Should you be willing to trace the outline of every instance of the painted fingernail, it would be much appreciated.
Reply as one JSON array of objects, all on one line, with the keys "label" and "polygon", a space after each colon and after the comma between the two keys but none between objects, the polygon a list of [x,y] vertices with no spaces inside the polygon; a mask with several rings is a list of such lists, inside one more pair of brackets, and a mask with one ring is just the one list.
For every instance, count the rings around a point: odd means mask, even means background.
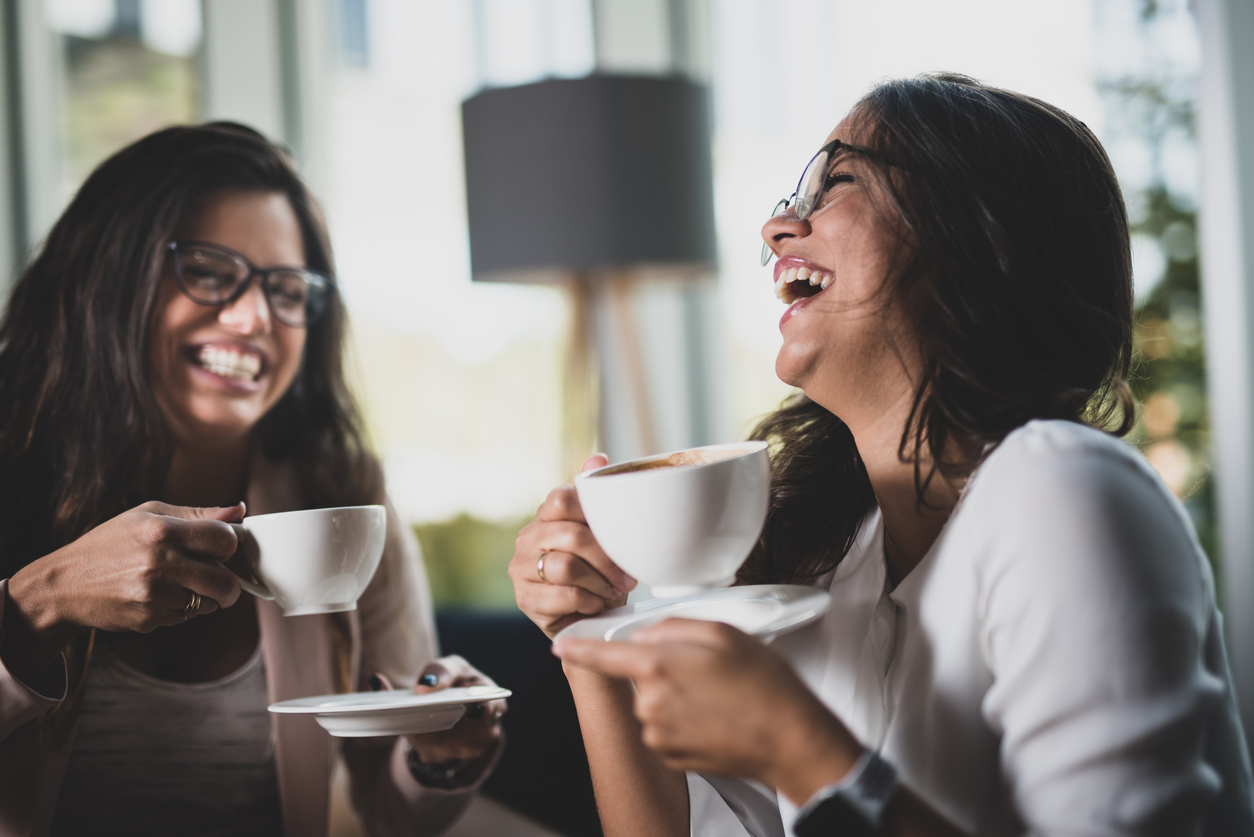
[{"label": "painted fingernail", "polygon": [[485,713],[485,709],[483,703],[477,703],[468,707],[465,713],[465,717],[473,720],[478,719],[483,717]]},{"label": "painted fingernail", "polygon": [[370,674],[367,678],[367,682],[373,692],[382,690],[382,681],[377,674]]},{"label": "painted fingernail", "polygon": [[428,687],[435,687],[438,683],[438,676],[434,673],[429,672],[421,676],[418,681],[420,685]]}]

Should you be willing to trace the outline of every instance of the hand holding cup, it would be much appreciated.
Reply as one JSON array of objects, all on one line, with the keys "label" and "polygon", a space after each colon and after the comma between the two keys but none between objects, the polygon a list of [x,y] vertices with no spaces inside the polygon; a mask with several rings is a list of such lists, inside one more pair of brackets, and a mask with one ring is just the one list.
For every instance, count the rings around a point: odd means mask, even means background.
[{"label": "hand holding cup", "polygon": [[[519,533],[509,570],[519,608],[551,638],[568,624],[624,604],[628,592],[637,586],[637,581],[611,561],[589,529],[575,488],[569,484],[553,489],[538,510],[535,518]],[[609,460],[602,454],[596,454],[585,462],[584,471],[604,467]]]}]

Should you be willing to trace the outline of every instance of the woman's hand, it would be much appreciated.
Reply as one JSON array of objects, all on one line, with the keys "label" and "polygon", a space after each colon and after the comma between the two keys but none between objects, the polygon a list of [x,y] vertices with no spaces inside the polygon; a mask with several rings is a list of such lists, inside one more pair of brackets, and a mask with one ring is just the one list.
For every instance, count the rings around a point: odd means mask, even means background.
[{"label": "woman's hand", "polygon": [[10,579],[4,617],[4,639],[0,649],[6,664],[36,676],[73,638],[86,629],[145,632],[184,621],[193,592],[202,598],[196,615],[233,605],[241,593],[235,574],[217,564],[230,558],[237,548],[237,536],[226,523],[243,520],[244,504],[223,508],[187,508],[150,501],[101,524],[73,542],[23,568]]},{"label": "woman's hand", "polygon": [[[476,780],[491,761],[501,736],[501,718],[507,710],[507,702],[501,699],[468,705],[464,716],[450,729],[437,732],[404,736],[422,763],[428,766],[448,765],[454,786],[469,784]],[[450,655],[429,663],[418,675],[413,690],[416,694],[425,694],[455,687],[496,686],[494,682],[458,655]],[[386,675],[376,674],[370,678],[371,686],[377,690],[389,690],[393,688]]]},{"label": "woman's hand", "polygon": [[[564,627],[581,619],[624,604],[628,592],[637,586],[637,581],[611,562],[588,529],[574,486],[566,485],[554,489],[538,510],[535,518],[518,535],[509,573],[514,584],[517,606],[551,638]],[[596,454],[584,463],[583,471],[604,466],[609,460],[602,454]],[[543,563],[543,578],[540,573],[540,559]]]},{"label": "woman's hand", "polygon": [[798,804],[804,803],[815,791],[842,778],[854,764],[863,749],[840,721],[831,714],[800,679],[786,660],[753,638],[725,624],[698,620],[672,619],[634,633],[631,643],[565,639],[553,648],[567,666],[586,667],[616,678],[630,678],[635,684],[635,713],[643,728],[643,741],[671,768],[754,778],[778,789]]}]

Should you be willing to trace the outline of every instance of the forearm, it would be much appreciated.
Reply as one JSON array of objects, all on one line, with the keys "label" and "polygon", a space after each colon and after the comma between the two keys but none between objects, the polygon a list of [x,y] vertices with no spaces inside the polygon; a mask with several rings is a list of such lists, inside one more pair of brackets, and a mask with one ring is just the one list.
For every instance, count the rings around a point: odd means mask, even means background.
[{"label": "forearm", "polygon": [[602,825],[607,837],[644,834],[683,837],[690,833],[687,783],[683,773],[666,767],[657,755],[643,745],[640,726],[633,714],[633,691],[630,682],[612,679],[583,668],[564,666],[575,700]]}]

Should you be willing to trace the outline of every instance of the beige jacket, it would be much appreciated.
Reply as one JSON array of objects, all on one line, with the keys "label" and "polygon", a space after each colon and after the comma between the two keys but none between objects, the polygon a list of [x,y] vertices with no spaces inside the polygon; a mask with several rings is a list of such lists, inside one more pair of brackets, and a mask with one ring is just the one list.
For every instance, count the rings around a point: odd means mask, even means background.
[{"label": "beige jacket", "polygon": [[[415,538],[389,505],[387,541],[382,565],[349,619],[351,627],[351,681],[359,691],[367,689],[363,678],[380,671],[397,684],[412,682],[420,668],[438,655],[430,593]],[[0,837],[38,837],[48,831],[71,751],[54,743],[48,731],[31,722],[67,696],[64,667],[57,687],[37,692],[11,675],[0,660]],[[352,801],[369,833],[380,835],[428,835],[442,832],[464,809],[474,788],[453,792],[423,788],[407,770],[400,738],[345,739],[342,752],[352,781]],[[317,725],[312,716],[272,715],[276,768],[286,837],[313,837],[326,834],[330,776],[340,743]],[[265,662],[269,698],[272,702],[336,692],[338,661],[331,618],[324,615],[285,617],[272,602],[255,601]],[[254,461],[247,499],[250,515],[300,508],[294,474],[259,457]],[[7,597],[7,580],[0,580],[0,620]]]}]

